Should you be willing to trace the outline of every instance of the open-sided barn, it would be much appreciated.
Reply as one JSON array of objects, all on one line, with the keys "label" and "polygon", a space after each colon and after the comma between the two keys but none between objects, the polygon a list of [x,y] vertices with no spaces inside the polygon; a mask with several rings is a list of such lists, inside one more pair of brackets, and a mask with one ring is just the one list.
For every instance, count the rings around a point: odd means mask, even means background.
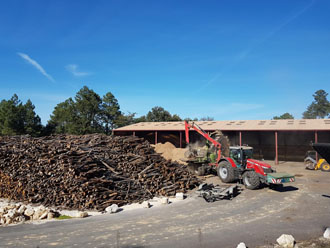
[{"label": "open-sided barn", "polygon": [[[194,122],[207,132],[212,132],[216,130],[221,130],[224,134],[228,136],[231,145],[240,145],[247,144],[254,147],[254,154],[255,158],[279,161],[303,161],[305,154],[308,150],[312,150],[311,142],[315,142],[326,143],[330,142],[330,119],[302,119],[300,120],[258,120],[224,121],[200,121]],[[182,122],[142,122],[119,128],[113,131],[115,135],[135,135],[146,139],[153,144],[169,142],[173,143],[177,147],[186,147],[185,136],[185,128],[183,120]],[[198,140],[202,137],[194,131],[190,131],[190,139],[194,141]]]}]

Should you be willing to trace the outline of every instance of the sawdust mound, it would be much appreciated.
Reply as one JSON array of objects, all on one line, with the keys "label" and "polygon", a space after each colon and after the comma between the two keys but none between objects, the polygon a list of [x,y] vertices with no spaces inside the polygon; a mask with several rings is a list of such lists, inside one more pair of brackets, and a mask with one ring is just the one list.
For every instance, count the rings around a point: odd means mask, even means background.
[{"label": "sawdust mound", "polygon": [[176,148],[172,143],[168,142],[164,143],[159,143],[154,146],[156,152],[161,154],[165,159],[175,161],[179,163],[185,164],[185,162],[181,160],[184,159],[184,154],[187,150],[187,148]]}]

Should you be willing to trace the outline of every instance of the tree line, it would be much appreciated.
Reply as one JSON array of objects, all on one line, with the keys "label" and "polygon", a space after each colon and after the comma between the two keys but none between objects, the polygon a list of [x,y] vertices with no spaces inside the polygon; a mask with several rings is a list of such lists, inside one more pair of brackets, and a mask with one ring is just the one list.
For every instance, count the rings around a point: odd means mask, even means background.
[{"label": "tree line", "polygon": [[[15,93],[9,100],[2,100],[0,103],[0,135],[22,135],[27,134],[33,136],[41,136],[53,134],[78,134],[101,133],[110,134],[113,129],[135,123],[141,122],[182,121],[182,118],[178,114],[173,114],[159,106],[153,107],[146,115],[139,117],[135,117],[136,113],[125,113],[121,111],[118,101],[110,91],[102,97],[84,85],[76,94],[74,98],[69,98],[63,102],[59,103],[54,109],[47,124],[43,126],[40,118],[35,111],[35,107],[30,99],[23,103]],[[303,119],[325,118],[330,116],[330,103],[327,99],[327,93],[323,90],[317,90],[313,96],[314,100],[303,114]],[[273,119],[293,119],[292,114],[286,113],[282,115],[273,117]],[[208,116],[198,119],[187,118],[184,120],[193,120],[210,121],[215,119]]]},{"label": "tree line", "polygon": [[[318,119],[329,118],[330,116],[330,103],[328,99],[327,100],[328,93],[322,89],[317,91],[313,94],[314,101],[308,106],[306,111],[302,113],[302,119]],[[284,119],[294,119],[293,115],[287,112],[279,116],[275,116],[274,115],[273,120]]]}]

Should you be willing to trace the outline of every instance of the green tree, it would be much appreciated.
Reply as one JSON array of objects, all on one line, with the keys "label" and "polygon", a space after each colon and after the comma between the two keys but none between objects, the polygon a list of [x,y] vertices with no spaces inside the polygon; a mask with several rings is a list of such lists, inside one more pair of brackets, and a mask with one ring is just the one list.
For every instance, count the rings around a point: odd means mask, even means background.
[{"label": "green tree", "polygon": [[115,127],[118,128],[116,127],[121,127],[136,123],[137,123],[135,118],[133,117],[135,117],[135,113],[130,113],[126,114],[120,113],[120,114],[114,121]]},{"label": "green tree", "polygon": [[92,90],[85,86],[77,92],[74,99],[70,98],[59,104],[55,107],[50,120],[44,130],[44,134],[56,132],[57,133],[80,134],[97,133],[104,132],[108,135],[111,130],[127,123],[131,123],[135,114],[130,114],[126,115],[121,113],[119,104],[114,95],[110,92],[106,93],[102,98]]},{"label": "green tree", "polygon": [[307,109],[303,114],[303,119],[316,119],[328,117],[330,116],[330,103],[327,98],[328,94],[323,90],[322,89],[317,91],[313,94],[314,100],[307,108]]},{"label": "green tree", "polygon": [[279,116],[275,116],[274,115],[273,120],[288,119],[294,119],[293,115],[291,115],[291,114],[287,112]]},{"label": "green tree", "polygon": [[75,103],[72,98],[70,98],[61,103],[57,104],[46,127],[47,131],[53,133],[61,133],[76,134],[80,134],[80,131],[78,125],[78,117],[75,105]]},{"label": "green tree", "polygon": [[157,106],[151,109],[146,116],[146,118],[145,118],[147,122],[157,122],[176,121],[181,121],[181,119],[178,115],[174,114],[173,117],[168,111],[161,107]]},{"label": "green tree", "polygon": [[[103,96],[102,100],[101,109],[101,119],[104,125],[106,135],[107,134],[111,133],[109,131],[114,129],[116,124],[120,126],[127,122],[129,122],[129,118],[132,116],[126,116],[121,113],[120,108],[118,101],[111,92],[108,92],[107,94]],[[133,116],[134,118],[134,113]]]},{"label": "green tree", "polygon": [[193,119],[188,117],[188,118],[183,119],[186,121],[198,121],[198,118],[193,118]]},{"label": "green tree", "polygon": [[28,101],[24,104],[25,105],[20,107],[22,108],[21,112],[23,112],[24,116],[23,118],[24,122],[24,133],[33,136],[40,136],[42,130],[42,126],[40,117],[34,112],[35,107],[31,101],[32,100],[26,100]]},{"label": "green tree", "polygon": [[92,90],[85,86],[80,90],[79,90],[75,97],[75,104],[74,104],[77,116],[77,121],[79,133],[84,134],[93,133],[102,131],[102,127],[99,121],[99,116],[101,113],[101,108],[102,101],[99,95]]},{"label": "green tree", "polygon": [[10,100],[2,100],[0,104],[0,135],[17,135],[28,134],[32,136],[40,136],[42,127],[40,117],[35,113],[34,109],[35,107],[30,99],[24,104],[19,100],[17,95],[15,93]]},{"label": "green tree", "polygon": [[203,117],[198,120],[202,121],[214,121],[214,118],[213,117],[205,116],[207,117]]}]

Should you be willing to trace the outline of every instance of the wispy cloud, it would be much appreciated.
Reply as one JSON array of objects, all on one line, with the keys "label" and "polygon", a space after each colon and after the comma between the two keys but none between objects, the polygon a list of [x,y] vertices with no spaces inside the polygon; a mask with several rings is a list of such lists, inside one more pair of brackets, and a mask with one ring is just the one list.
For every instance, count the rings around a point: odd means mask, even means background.
[{"label": "wispy cloud", "polygon": [[26,54],[22,53],[17,53],[19,56],[36,68],[40,72],[50,80],[50,81],[55,82],[54,78],[46,72],[42,66],[36,61],[31,58]]},{"label": "wispy cloud", "polygon": [[75,76],[78,77],[87,76],[91,74],[90,72],[86,72],[80,71],[78,69],[78,65],[74,64],[70,64],[66,66],[66,69]]}]

